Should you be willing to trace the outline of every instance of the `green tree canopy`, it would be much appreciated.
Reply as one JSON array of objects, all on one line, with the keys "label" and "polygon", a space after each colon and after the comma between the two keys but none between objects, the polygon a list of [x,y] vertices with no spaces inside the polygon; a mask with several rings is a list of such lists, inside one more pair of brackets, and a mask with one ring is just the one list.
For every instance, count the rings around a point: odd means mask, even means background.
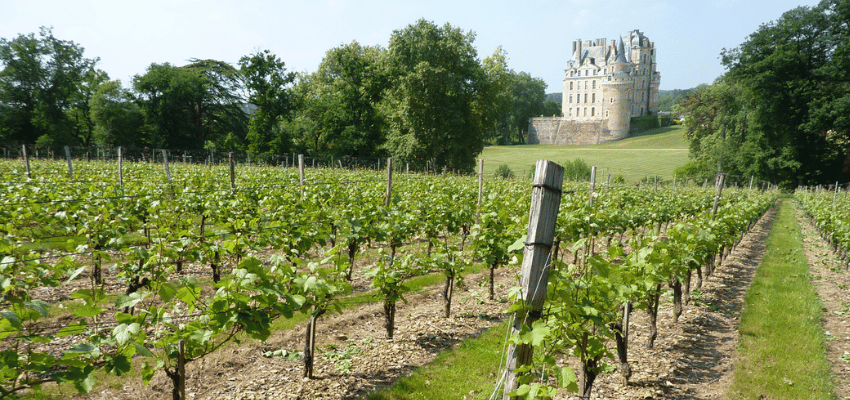
[{"label": "green tree canopy", "polygon": [[248,56],[244,56],[239,60],[240,68],[248,93],[248,103],[257,108],[249,121],[247,140],[249,149],[252,153],[263,154],[282,154],[290,151],[292,147],[292,140],[280,126],[280,122],[289,119],[294,106],[290,87],[295,78],[295,74],[286,72],[285,63],[268,50],[256,52]]},{"label": "green tree canopy", "polygon": [[32,33],[25,35],[21,34],[10,40],[4,38],[0,39],[0,133],[1,140],[29,143],[34,143],[40,138],[58,144],[89,144],[91,130],[78,122],[77,117],[88,114],[85,98],[95,90],[94,86],[106,75],[101,72],[94,73],[94,67],[99,60],[83,57],[84,48],[73,42],[61,40],[54,36],[51,28],[42,27],[38,37]]},{"label": "green tree canopy", "polygon": [[722,61],[728,70],[710,89],[698,90],[682,104],[680,111],[684,113],[693,159],[699,168],[754,176],[791,186],[798,184],[846,181],[850,178],[850,90],[848,54],[850,50],[850,5],[840,0],[825,0],[815,7],[799,7],[785,13],[776,21],[763,25],[738,47],[721,52]]},{"label": "green tree canopy", "polygon": [[387,75],[383,60],[384,51],[381,47],[362,46],[356,41],[328,51],[316,72],[302,77],[295,90],[298,106],[295,119],[288,126],[290,133],[307,153],[314,156],[353,157],[366,158],[382,156],[382,145],[385,140],[385,122],[377,107],[387,84]]},{"label": "green tree canopy", "polygon": [[423,19],[414,24],[394,32],[390,39],[388,61],[391,74],[391,84],[383,104],[389,127],[386,147],[391,155],[403,161],[442,166],[461,171],[473,171],[475,158],[482,150],[485,131],[485,114],[487,106],[482,95],[486,82],[486,76],[477,58],[477,53],[473,45],[475,35],[471,32],[465,33],[449,24],[439,27]]}]

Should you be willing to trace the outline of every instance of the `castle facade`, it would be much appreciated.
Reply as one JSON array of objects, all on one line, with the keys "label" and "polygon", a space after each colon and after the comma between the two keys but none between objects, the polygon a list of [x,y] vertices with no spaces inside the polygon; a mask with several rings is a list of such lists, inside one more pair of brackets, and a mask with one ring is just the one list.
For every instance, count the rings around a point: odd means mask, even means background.
[{"label": "castle facade", "polygon": [[630,136],[630,118],[657,114],[657,95],[660,82],[660,74],[657,70],[655,45],[640,30],[632,30],[619,39],[609,42],[604,38],[588,41],[577,40],[573,42],[572,57],[566,65],[562,99],[562,117],[544,117],[532,118],[529,122],[528,144],[598,144],[622,139]]}]

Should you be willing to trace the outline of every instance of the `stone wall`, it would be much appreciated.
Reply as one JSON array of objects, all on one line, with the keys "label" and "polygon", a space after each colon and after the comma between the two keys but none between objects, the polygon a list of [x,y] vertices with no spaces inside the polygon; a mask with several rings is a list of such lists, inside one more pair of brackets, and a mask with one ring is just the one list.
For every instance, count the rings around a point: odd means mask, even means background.
[{"label": "stone wall", "polygon": [[530,119],[529,124],[528,139],[527,144],[565,144],[574,145],[597,144],[608,142],[620,139],[620,137],[614,137],[607,128],[605,121],[572,121],[566,120],[560,117],[539,117]]}]

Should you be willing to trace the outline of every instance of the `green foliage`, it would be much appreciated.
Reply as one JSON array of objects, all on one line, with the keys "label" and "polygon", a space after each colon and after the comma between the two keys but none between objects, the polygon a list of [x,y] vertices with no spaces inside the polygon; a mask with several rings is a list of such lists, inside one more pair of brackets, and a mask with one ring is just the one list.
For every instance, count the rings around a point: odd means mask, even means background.
[{"label": "green foliage", "polygon": [[49,136],[56,145],[75,144],[90,144],[92,131],[87,119],[81,124],[73,117],[88,116],[88,98],[95,90],[99,82],[105,80],[105,73],[93,69],[98,60],[83,57],[84,49],[76,43],[59,39],[54,36],[51,28],[41,27],[38,38],[33,32],[27,35],[21,34],[13,39],[0,38],[0,136],[0,140],[34,144],[42,136]]},{"label": "green foliage", "polygon": [[268,50],[258,51],[248,56],[243,56],[239,62],[241,74],[244,76],[245,86],[248,91],[248,102],[257,107],[249,122],[247,139],[249,150],[254,153],[261,154],[273,153],[280,154],[288,152],[291,148],[291,139],[279,128],[278,123],[288,118],[293,108],[291,89],[287,88],[294,80],[296,75],[286,72],[285,63]]},{"label": "green foliage", "polygon": [[506,164],[502,164],[497,167],[495,171],[494,176],[499,178],[506,179],[512,178],[514,175],[513,171]]},{"label": "green foliage", "polygon": [[726,172],[746,176],[753,175],[763,180],[813,183],[846,181],[850,173],[844,166],[850,156],[846,143],[850,134],[850,124],[845,116],[850,109],[850,87],[835,82],[845,82],[850,64],[848,30],[844,29],[850,17],[844,2],[825,0],[813,7],[799,7],[788,11],[775,21],[763,25],[738,47],[721,51],[721,59],[728,71],[709,88],[700,88],[683,102],[679,111],[683,115],[693,157],[714,165]]},{"label": "green foliage", "polygon": [[302,76],[295,88],[295,98],[298,105],[294,122],[287,125],[289,134],[306,153],[315,157],[323,156],[340,158],[346,156],[362,158],[380,157],[384,156],[381,147],[385,139],[386,126],[378,107],[387,84],[387,75],[384,61],[385,53],[381,47],[362,46],[357,41],[329,50],[315,73]]},{"label": "green foliage", "polygon": [[672,115],[646,115],[648,116],[636,117],[631,117],[631,131],[638,132],[646,131],[670,125],[672,121]]},{"label": "green foliage", "polygon": [[487,118],[491,104],[483,93],[486,89],[486,76],[477,58],[477,52],[473,45],[475,35],[471,32],[465,33],[459,29],[447,24],[441,28],[423,19],[396,32],[390,38],[388,60],[391,76],[390,85],[383,105],[389,128],[385,147],[392,156],[402,162],[412,162],[420,165],[445,166],[451,170],[471,172],[475,164],[475,158],[482,150]]},{"label": "green foliage", "polygon": [[589,181],[592,173],[592,167],[589,165],[581,158],[577,158],[571,161],[566,161],[563,163],[564,171],[564,179],[574,181]]}]

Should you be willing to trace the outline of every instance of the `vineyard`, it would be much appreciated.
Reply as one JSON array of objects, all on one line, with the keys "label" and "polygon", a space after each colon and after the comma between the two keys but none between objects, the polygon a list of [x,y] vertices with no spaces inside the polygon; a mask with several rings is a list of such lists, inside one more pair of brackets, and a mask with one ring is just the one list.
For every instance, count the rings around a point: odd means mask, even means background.
[{"label": "vineyard", "polygon": [[[633,186],[564,181],[550,255],[545,305],[535,311],[517,281],[517,268],[527,248],[531,186],[529,181],[394,172],[391,164],[373,169],[301,168],[235,163],[217,165],[107,161],[74,162],[9,160],[0,162],[0,257],[0,302],[0,399],[16,398],[59,387],[87,393],[106,385],[119,388],[139,382],[155,387],[149,398],[237,398],[238,392],[205,391],[191,379],[234,380],[215,364],[228,364],[247,348],[258,348],[270,365],[265,380],[287,380],[302,389],[261,394],[270,398],[358,397],[429,361],[411,361],[416,346],[434,353],[513,317],[529,322],[509,338],[512,345],[532,349],[535,357],[517,365],[514,394],[527,398],[543,398],[568,391],[589,397],[598,378],[612,374],[627,382],[637,371],[629,347],[655,345],[660,299],[670,293],[674,319],[774,202],[779,194],[749,180],[708,185],[678,182]],[[817,223],[846,258],[850,224],[828,217]],[[389,375],[360,352],[381,351],[395,367]],[[396,315],[400,305],[408,303],[440,304],[415,315]],[[647,317],[640,344],[628,340],[636,334],[629,318],[639,312]],[[305,392],[316,379],[325,379],[327,393]],[[332,322],[342,313],[355,316],[348,328]],[[139,398],[139,393],[108,392],[107,398]],[[351,333],[353,329],[379,331],[367,339]],[[495,387],[503,384],[504,375],[489,377]]]}]

